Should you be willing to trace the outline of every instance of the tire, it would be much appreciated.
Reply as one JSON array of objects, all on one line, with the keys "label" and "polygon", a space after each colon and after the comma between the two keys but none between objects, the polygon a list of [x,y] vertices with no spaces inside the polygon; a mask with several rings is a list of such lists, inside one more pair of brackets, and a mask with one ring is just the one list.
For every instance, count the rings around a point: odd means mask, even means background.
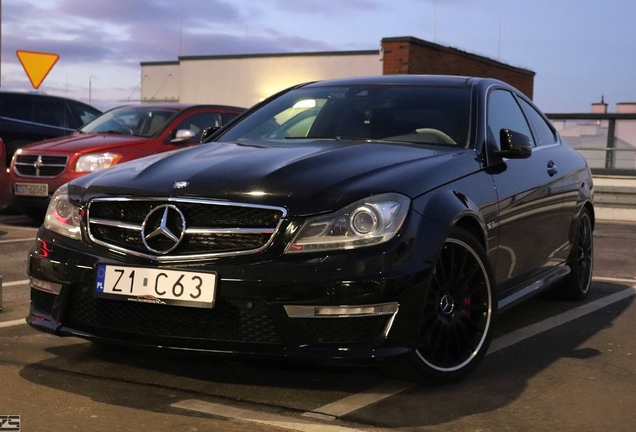
[{"label": "tire", "polygon": [[468,375],[481,361],[486,354],[491,341],[497,310],[497,305],[491,268],[485,251],[478,241],[463,229],[453,228],[445,242],[436,263],[424,308],[417,347],[414,353],[399,365],[401,374],[407,373],[414,380],[443,384],[456,381]]},{"label": "tire", "polygon": [[572,250],[568,259],[568,264],[572,272],[565,278],[563,286],[563,292],[569,300],[581,301],[588,297],[591,287],[593,267],[593,239],[592,220],[590,211],[584,207],[577,222],[574,240]]}]

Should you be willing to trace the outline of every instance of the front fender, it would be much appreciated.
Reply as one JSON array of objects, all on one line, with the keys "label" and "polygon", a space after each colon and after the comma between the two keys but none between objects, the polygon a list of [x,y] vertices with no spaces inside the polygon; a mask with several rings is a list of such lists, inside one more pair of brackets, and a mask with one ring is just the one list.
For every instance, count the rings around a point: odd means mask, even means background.
[{"label": "front fender", "polygon": [[424,219],[432,220],[446,227],[446,236],[452,226],[459,225],[473,234],[483,245],[486,251],[491,250],[496,237],[494,235],[498,222],[498,207],[495,187],[491,176],[482,171],[443,186],[421,196],[413,201],[413,210],[422,215]]}]

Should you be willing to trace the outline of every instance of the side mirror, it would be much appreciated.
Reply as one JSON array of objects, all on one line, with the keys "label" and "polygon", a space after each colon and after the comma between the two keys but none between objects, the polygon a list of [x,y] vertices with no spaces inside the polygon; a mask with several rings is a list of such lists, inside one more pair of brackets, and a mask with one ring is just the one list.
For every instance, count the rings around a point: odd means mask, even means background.
[{"label": "side mirror", "polygon": [[517,159],[523,159],[528,158],[532,155],[533,143],[532,139],[526,135],[509,129],[501,129],[500,134],[501,149],[495,152],[495,155],[502,158]]},{"label": "side mirror", "polygon": [[184,129],[182,130],[178,130],[175,135],[175,138],[174,138],[169,142],[174,143],[180,143],[190,141],[196,137],[196,133],[193,131],[188,129]]},{"label": "side mirror", "polygon": [[206,141],[206,140],[216,132],[221,129],[221,126],[214,126],[204,129],[204,130],[202,134],[200,142],[202,143]]}]

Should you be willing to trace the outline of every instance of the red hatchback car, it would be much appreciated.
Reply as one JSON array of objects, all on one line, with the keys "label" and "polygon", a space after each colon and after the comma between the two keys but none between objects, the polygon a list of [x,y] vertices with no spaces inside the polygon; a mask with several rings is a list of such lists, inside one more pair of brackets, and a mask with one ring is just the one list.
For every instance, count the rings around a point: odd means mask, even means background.
[{"label": "red hatchback car", "polygon": [[153,104],[118,107],[101,115],[69,136],[42,141],[28,145],[17,151],[12,160],[10,172],[10,185],[13,196],[13,202],[21,206],[26,214],[35,219],[42,218],[51,196],[57,188],[74,178],[130,160],[199,143],[204,130],[210,127],[220,127],[242,112],[244,108],[212,105]]},{"label": "red hatchback car", "polygon": [[5,160],[6,154],[6,150],[4,142],[0,138],[0,210],[4,209],[9,202],[11,195],[9,185],[9,176]]}]

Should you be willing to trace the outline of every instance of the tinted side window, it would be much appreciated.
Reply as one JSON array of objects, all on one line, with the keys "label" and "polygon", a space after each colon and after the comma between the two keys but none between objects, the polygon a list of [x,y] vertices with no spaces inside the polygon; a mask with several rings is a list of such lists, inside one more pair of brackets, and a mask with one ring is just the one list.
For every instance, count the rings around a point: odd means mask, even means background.
[{"label": "tinted side window", "polygon": [[70,113],[66,105],[65,101],[58,99],[36,97],[33,101],[33,122],[40,123],[60,127],[69,128],[71,123],[70,118]]},{"label": "tinted side window", "polygon": [[218,113],[199,113],[189,117],[180,123],[175,130],[176,131],[184,129],[192,130],[196,135],[193,141],[199,141],[204,130],[209,127],[220,127],[222,124],[221,115]]},{"label": "tinted side window", "polygon": [[31,97],[28,95],[22,95],[2,94],[0,97],[0,116],[26,121],[32,121],[32,106]]},{"label": "tinted side window", "polygon": [[494,140],[500,149],[500,130],[506,128],[526,135],[532,137],[530,129],[521,109],[512,94],[505,90],[495,90],[489,94],[488,109],[488,123],[490,138]]},{"label": "tinted side window", "polygon": [[531,105],[524,100],[520,99],[522,105],[535,132],[538,146],[553,144],[557,142],[556,136],[552,129],[538,111]]},{"label": "tinted side window", "polygon": [[80,118],[80,123],[73,126],[75,127],[79,127],[87,123],[95,118],[101,114],[99,111],[87,105],[79,104],[80,103],[69,102],[70,105],[75,114],[76,118]]}]

